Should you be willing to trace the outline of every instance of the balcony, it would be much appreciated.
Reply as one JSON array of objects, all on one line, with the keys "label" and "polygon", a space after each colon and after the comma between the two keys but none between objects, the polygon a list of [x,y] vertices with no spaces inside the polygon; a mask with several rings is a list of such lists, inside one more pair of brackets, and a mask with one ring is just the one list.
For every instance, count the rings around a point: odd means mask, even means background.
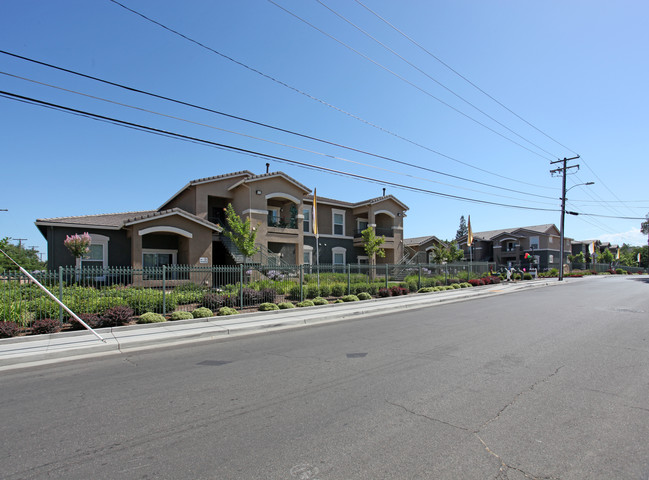
[{"label": "balcony", "polygon": [[[391,238],[394,236],[392,227],[377,227],[375,228],[374,228],[376,236],[384,236],[387,238]],[[354,238],[361,238],[362,236],[362,230],[355,230],[354,233]]]}]

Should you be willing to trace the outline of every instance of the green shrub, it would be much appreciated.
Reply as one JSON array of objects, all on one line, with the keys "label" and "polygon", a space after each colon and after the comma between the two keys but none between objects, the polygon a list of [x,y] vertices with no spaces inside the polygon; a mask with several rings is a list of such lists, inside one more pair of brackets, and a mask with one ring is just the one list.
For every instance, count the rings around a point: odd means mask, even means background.
[{"label": "green shrub", "polygon": [[317,284],[310,284],[305,286],[304,291],[305,298],[310,299],[314,298],[319,296],[319,288]]},{"label": "green shrub", "polygon": [[341,299],[336,299],[333,303],[336,304],[343,303],[345,302]]},{"label": "green shrub", "polygon": [[278,304],[279,309],[289,309],[296,308],[294,304],[290,302],[282,302]]},{"label": "green shrub", "polygon": [[526,280],[532,280],[533,278],[532,274],[527,272],[523,274],[523,279]]},{"label": "green shrub", "polygon": [[237,294],[232,293],[205,293],[200,303],[202,307],[208,308],[213,311],[225,306],[230,307],[234,307],[238,300]]},{"label": "green shrub", "polygon": [[261,311],[270,311],[279,310],[279,306],[273,303],[267,302],[260,304],[258,308],[260,312]]},{"label": "green shrub", "polygon": [[365,292],[360,292],[357,296],[359,300],[368,300],[372,298],[372,297],[369,293]]},{"label": "green shrub", "polygon": [[328,284],[321,284],[320,287],[319,295],[322,297],[327,297],[331,296],[331,286]]},{"label": "green shrub", "polygon": [[469,283],[467,282],[463,282],[459,284],[461,288],[467,288],[473,286]]},{"label": "green shrub", "polygon": [[166,318],[162,315],[157,313],[151,312],[147,312],[142,314],[137,321],[137,323],[141,324],[158,323],[165,322]]},{"label": "green shrub", "polygon": [[[199,307],[191,312],[194,319],[195,318],[205,318],[214,316],[214,315],[213,311],[208,308],[204,307]],[[225,308],[229,308],[227,307],[222,307]]]},{"label": "green shrub", "polygon": [[344,302],[350,302],[359,301],[359,297],[355,295],[346,295],[341,298],[341,300]]},{"label": "green shrub", "polygon": [[458,289],[462,288],[460,284],[456,283],[452,284],[449,286],[453,289]]},{"label": "green shrub", "polygon": [[171,321],[184,320],[188,319],[192,319],[194,318],[192,313],[187,311],[177,311],[173,312],[170,318]]},{"label": "green shrub", "polygon": [[437,287],[424,287],[420,289],[419,288],[418,293],[431,293],[435,291],[437,291]]},{"label": "green shrub", "polygon": [[345,284],[340,283],[336,283],[332,285],[331,286],[331,295],[335,297],[341,297],[346,294],[345,293],[347,290],[347,285]]},{"label": "green shrub", "polygon": [[314,306],[314,302],[311,300],[305,300],[296,304],[297,307],[310,307]]},{"label": "green shrub", "polygon": [[299,285],[294,285],[296,286],[291,287],[289,291],[289,298],[293,300],[300,300],[300,294],[301,290]]},{"label": "green shrub", "polygon": [[313,299],[314,306],[315,305],[328,305],[329,303],[325,298],[321,297],[317,297]]},{"label": "green shrub", "polygon": [[236,309],[229,307],[221,307],[218,312],[218,316],[225,316],[238,314],[238,312]]}]

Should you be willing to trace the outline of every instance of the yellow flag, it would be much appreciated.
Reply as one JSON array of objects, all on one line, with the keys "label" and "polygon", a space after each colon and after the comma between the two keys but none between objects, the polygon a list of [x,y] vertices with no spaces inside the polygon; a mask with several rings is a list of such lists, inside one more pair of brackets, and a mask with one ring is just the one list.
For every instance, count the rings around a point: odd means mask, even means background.
[{"label": "yellow flag", "polygon": [[314,188],[313,205],[313,221],[312,219],[313,225],[313,232],[317,237],[318,233],[317,212],[317,206],[316,193],[317,189]]},{"label": "yellow flag", "polygon": [[618,248],[616,256],[616,259],[619,260],[620,258],[620,249]]},{"label": "yellow flag", "polygon": [[471,246],[473,242],[473,235],[471,225],[470,216],[469,214],[468,221],[468,229],[467,242],[467,246]]}]

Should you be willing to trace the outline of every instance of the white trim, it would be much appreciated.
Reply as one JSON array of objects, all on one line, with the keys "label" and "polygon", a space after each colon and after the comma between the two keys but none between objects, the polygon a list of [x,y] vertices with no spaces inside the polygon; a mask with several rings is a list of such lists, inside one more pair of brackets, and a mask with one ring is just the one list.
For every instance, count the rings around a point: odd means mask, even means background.
[{"label": "white trim", "polygon": [[303,255],[308,255],[309,261],[310,262],[304,262],[304,259],[302,259],[303,263],[305,263],[309,265],[313,265],[313,252],[314,248],[313,247],[308,245],[304,245],[303,250]]},{"label": "white trim", "polygon": [[374,212],[374,216],[381,214],[385,214],[393,218],[395,218],[396,215],[391,212],[387,210],[379,210]]},{"label": "white trim", "polygon": [[251,213],[254,214],[264,215],[268,215],[268,211],[267,210],[251,209],[247,209],[242,212],[242,215],[246,215]]},{"label": "white trim", "polygon": [[[303,206],[302,210],[303,214],[298,214],[298,219],[302,216],[303,223],[302,230],[303,234],[312,234],[313,230],[313,209],[305,206]],[[308,228],[306,231],[304,228],[304,224],[308,224]],[[304,214],[306,211],[307,215]],[[307,218],[308,215],[308,220]]]},{"label": "white trim", "polygon": [[[369,264],[369,257],[367,256],[357,256],[357,261],[358,265],[361,265]],[[361,263],[361,260],[365,260],[368,262],[364,264]]]},{"label": "white trim", "polygon": [[274,198],[282,198],[290,200],[294,203],[298,205],[302,202],[301,201],[295,197],[287,193],[275,192],[276,193],[271,193],[266,195],[265,198],[267,200]]},{"label": "white trim", "polygon": [[[336,237],[346,236],[345,235],[346,210],[335,209],[332,209],[332,234]],[[335,222],[335,218],[336,214],[342,214],[343,219],[342,220],[342,234],[336,234],[335,231],[335,226],[337,225]]]},{"label": "white trim", "polygon": [[193,238],[193,234],[190,232],[176,227],[168,226],[152,226],[138,231],[138,235],[141,236],[146,235],[151,233],[162,232],[176,233],[177,234],[183,236],[187,238]]},{"label": "white trim", "polygon": [[392,229],[395,230],[403,230],[403,227],[401,226],[392,226]]}]

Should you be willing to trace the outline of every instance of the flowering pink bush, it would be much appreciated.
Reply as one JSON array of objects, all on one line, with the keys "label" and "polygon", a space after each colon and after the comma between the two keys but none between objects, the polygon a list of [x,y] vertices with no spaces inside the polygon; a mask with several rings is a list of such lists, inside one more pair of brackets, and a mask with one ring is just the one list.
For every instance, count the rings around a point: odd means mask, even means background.
[{"label": "flowering pink bush", "polygon": [[90,235],[86,231],[82,235],[76,234],[70,236],[66,236],[64,243],[65,246],[75,258],[79,258],[85,256],[89,252],[89,248],[91,243],[91,239]]}]

